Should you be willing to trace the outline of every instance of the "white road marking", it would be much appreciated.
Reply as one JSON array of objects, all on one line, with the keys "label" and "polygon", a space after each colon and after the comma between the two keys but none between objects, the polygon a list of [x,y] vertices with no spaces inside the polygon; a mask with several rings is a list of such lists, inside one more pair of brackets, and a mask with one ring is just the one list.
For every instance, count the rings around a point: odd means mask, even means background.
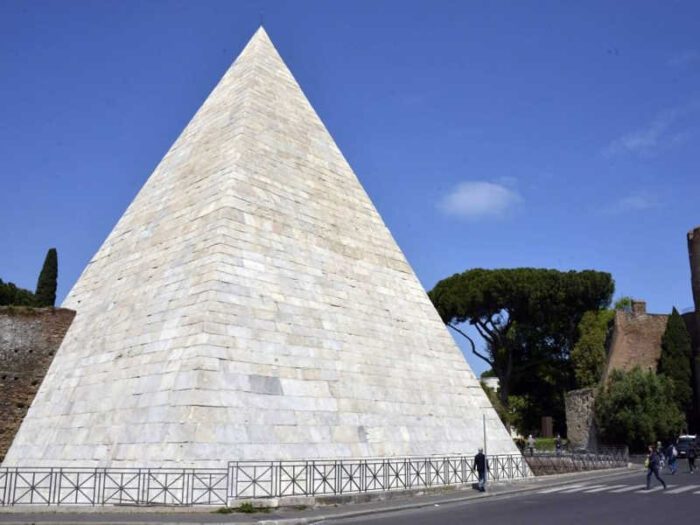
[{"label": "white road marking", "polygon": [[592,489],[601,487],[605,487],[604,486],[599,484],[597,485],[588,485],[581,487],[572,488],[567,490],[561,491],[560,494],[565,494],[572,493],[581,492],[588,489]]},{"label": "white road marking", "polygon": [[569,485],[561,486],[553,488],[546,489],[538,492],[540,494],[547,494],[561,491],[574,488],[584,487],[587,485],[583,484],[577,484],[575,485]]},{"label": "white road marking", "polygon": [[700,487],[700,485],[690,485],[686,486],[683,486],[679,488],[669,491],[666,492],[669,494],[677,494],[696,489]]},{"label": "white road marking", "polygon": [[633,485],[631,486],[627,486],[627,487],[615,490],[612,490],[611,493],[621,493],[634,491],[644,487],[645,486]]},{"label": "white road marking", "polygon": [[622,487],[627,487],[627,485],[611,485],[609,486],[602,486],[601,488],[597,488],[590,490],[585,490],[584,493],[595,493],[614,489],[618,489]]},{"label": "white road marking", "polygon": [[[641,490],[638,490],[637,493],[650,493],[659,491],[664,490],[664,486],[658,485],[660,486],[655,486],[655,487],[648,490],[645,488]],[[667,488],[675,487],[678,485],[667,485]]]}]

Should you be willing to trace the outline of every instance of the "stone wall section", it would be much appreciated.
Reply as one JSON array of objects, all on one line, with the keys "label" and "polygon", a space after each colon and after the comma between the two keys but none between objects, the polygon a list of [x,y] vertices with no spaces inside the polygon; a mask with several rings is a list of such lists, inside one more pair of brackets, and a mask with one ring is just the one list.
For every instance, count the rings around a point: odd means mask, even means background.
[{"label": "stone wall section", "polygon": [[604,382],[613,370],[629,371],[638,366],[645,370],[655,370],[661,354],[661,340],[666,328],[669,316],[665,314],[647,314],[645,302],[639,301],[634,301],[632,311],[616,310],[615,315],[613,333],[611,339],[606,367],[603,377]]},{"label": "stone wall section", "polygon": [[25,415],[64,336],[74,317],[75,312],[67,309],[11,307],[0,307],[0,463],[4,457]]},{"label": "stone wall section", "polygon": [[567,425],[567,437],[570,447],[574,449],[578,449],[595,450],[597,443],[597,436],[594,418],[594,406],[597,388],[585,388],[567,392],[565,395],[565,405]]},{"label": "stone wall section", "polygon": [[693,344],[693,375],[694,379],[693,383],[694,398],[693,423],[696,431],[700,431],[700,227],[697,227],[688,232],[687,237],[692,289],[695,311],[687,317],[693,317],[692,322],[685,316]]}]

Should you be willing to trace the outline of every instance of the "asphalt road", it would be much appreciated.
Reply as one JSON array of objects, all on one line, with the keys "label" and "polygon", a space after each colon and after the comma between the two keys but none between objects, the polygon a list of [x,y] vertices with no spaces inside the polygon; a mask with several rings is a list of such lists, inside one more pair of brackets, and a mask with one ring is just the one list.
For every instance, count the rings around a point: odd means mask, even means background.
[{"label": "asphalt road", "polygon": [[618,479],[569,484],[513,496],[497,497],[465,503],[457,503],[426,508],[343,520],[328,520],[326,524],[407,525],[465,524],[470,523],[482,525],[499,524],[517,525],[546,524],[588,525],[627,524],[636,525],[674,523],[700,523],[700,472],[693,475],[681,471],[674,476],[667,473],[662,474],[669,488],[663,491],[657,481],[652,481],[652,491],[644,491],[645,479],[644,473],[638,472]]}]

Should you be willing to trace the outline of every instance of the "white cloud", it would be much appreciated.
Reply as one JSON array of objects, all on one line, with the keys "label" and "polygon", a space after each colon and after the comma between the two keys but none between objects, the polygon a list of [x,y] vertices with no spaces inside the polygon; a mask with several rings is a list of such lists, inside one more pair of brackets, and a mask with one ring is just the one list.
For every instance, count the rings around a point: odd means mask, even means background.
[{"label": "white cloud", "polygon": [[446,214],[468,219],[478,219],[484,217],[502,217],[523,201],[522,197],[515,190],[508,188],[503,185],[484,181],[469,181],[458,184],[451,193],[443,197],[437,207]]},{"label": "white cloud", "polygon": [[643,156],[649,156],[685,141],[689,136],[688,130],[684,128],[682,120],[698,109],[700,104],[694,103],[687,106],[675,108],[661,112],[657,117],[647,124],[612,141],[604,151],[605,155],[609,157],[626,153],[637,154]]}]

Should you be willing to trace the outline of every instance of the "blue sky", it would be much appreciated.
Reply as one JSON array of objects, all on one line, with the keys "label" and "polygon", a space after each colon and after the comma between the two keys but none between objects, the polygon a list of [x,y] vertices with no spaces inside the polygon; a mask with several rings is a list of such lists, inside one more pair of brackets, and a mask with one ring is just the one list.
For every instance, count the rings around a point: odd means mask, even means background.
[{"label": "blue sky", "polygon": [[[700,222],[700,3],[691,1],[567,2],[426,1],[422,2],[108,1],[93,2],[0,0],[0,278],[33,290],[47,248],[55,246],[59,254],[59,300],[63,299],[85,266],[165,152],[256,29],[262,11],[268,33],[354,169],[427,290],[440,279],[465,269],[526,266],[611,271],[619,294],[647,299],[650,312],[692,306],[685,233]],[[468,356],[477,373],[484,366]]]}]

